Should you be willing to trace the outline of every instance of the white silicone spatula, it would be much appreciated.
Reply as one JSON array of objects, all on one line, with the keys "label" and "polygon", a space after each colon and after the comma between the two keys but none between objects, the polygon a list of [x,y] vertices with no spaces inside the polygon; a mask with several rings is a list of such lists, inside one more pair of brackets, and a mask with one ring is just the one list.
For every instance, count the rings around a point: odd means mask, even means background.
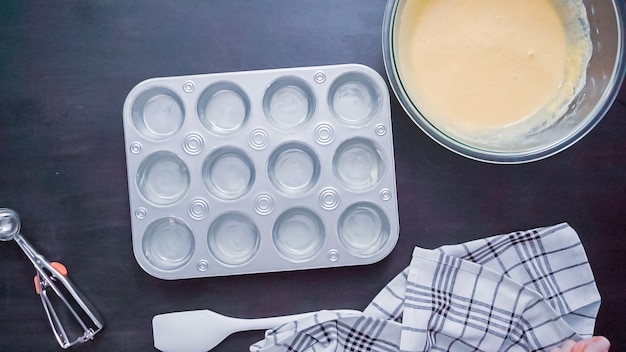
[{"label": "white silicone spatula", "polygon": [[[292,321],[307,317],[316,313],[314,312],[268,318],[250,319],[235,318],[222,315],[209,310],[195,310],[162,314],[154,316],[152,321],[153,329],[154,347],[163,352],[204,352],[209,351],[234,332],[253,330],[264,330],[276,327]],[[337,310],[333,312],[345,315],[361,315],[362,312],[354,310]]]}]

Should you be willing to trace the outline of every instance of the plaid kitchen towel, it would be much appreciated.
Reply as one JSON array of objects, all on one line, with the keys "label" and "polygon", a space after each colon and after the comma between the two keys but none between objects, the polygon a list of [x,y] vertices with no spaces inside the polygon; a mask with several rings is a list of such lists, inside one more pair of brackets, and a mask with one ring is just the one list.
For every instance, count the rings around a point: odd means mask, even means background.
[{"label": "plaid kitchen towel", "polygon": [[292,322],[266,332],[266,338],[250,347],[253,352],[297,351],[301,352],[344,351],[546,351],[568,339],[578,340],[592,335],[600,299],[584,250],[576,233],[567,223],[559,225],[486,238],[458,245],[444,246],[434,250],[415,248],[409,267],[399,274],[378,294],[361,315],[340,315],[331,311],[322,311],[311,317]]}]

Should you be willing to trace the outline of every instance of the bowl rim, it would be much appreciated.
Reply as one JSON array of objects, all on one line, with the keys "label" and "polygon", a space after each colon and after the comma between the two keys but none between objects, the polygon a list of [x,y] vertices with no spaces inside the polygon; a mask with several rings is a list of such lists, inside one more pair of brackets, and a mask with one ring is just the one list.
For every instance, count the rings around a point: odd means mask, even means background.
[{"label": "bowl rim", "polygon": [[429,137],[447,149],[458,154],[471,159],[488,163],[501,164],[516,164],[527,163],[544,159],[556,154],[570,147],[584,137],[601,121],[613,104],[619,92],[625,76],[626,70],[626,4],[622,1],[612,1],[617,22],[618,45],[615,63],[608,86],[591,112],[594,118],[578,127],[562,138],[546,146],[515,152],[501,152],[475,147],[452,138],[438,128],[422,115],[406,93],[398,73],[394,51],[394,32],[392,28],[398,14],[398,7],[403,0],[387,0],[383,19],[382,38],[382,48],[385,70],[391,87],[402,108],[413,122]]}]

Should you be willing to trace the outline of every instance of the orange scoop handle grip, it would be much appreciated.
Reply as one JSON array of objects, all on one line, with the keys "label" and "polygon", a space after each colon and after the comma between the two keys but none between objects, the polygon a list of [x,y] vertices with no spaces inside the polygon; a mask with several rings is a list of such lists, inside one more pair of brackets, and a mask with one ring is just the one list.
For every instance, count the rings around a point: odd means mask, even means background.
[{"label": "orange scoop handle grip", "polygon": [[[66,267],[62,264],[58,262],[51,262],[50,264],[59,274],[63,276],[67,276],[68,274]],[[34,283],[35,289],[37,294],[40,295],[41,293],[40,283],[37,275],[35,275],[33,281],[34,279]]]}]

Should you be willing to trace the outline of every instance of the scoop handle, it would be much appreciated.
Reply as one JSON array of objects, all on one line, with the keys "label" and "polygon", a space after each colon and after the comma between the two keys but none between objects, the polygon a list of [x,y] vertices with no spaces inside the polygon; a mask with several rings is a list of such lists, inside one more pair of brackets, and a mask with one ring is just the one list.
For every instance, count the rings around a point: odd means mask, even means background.
[{"label": "scoop handle", "polygon": [[[67,277],[67,271],[62,264],[50,262],[31,245],[24,236],[19,233],[13,238],[32,263],[36,270],[35,283],[37,292],[40,296],[50,324],[54,332],[55,337],[62,348],[67,348],[77,343],[82,343],[92,339],[104,326],[103,320],[93,306]],[[83,329],[83,335],[74,339],[69,337],[63,322],[58,318],[57,309],[66,309]],[[50,300],[47,289],[51,289],[57,299]]]}]

